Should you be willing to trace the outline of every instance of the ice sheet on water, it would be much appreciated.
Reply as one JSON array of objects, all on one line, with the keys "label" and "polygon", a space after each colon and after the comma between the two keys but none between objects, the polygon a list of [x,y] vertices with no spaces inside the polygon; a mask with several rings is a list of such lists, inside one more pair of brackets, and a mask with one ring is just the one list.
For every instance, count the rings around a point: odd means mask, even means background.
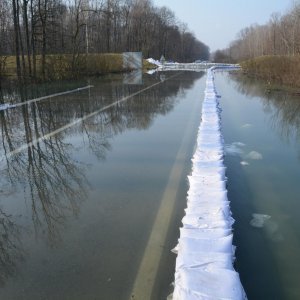
[{"label": "ice sheet on water", "polygon": [[235,143],[225,145],[225,153],[228,155],[233,155],[233,156],[242,154],[243,153],[243,149],[242,148],[244,144],[243,144],[239,142],[233,142]]},{"label": "ice sheet on water", "polygon": [[254,160],[259,160],[263,159],[263,158],[262,154],[256,151],[252,151],[247,154],[247,158]]},{"label": "ice sheet on water", "polygon": [[268,221],[271,217],[271,216],[264,214],[259,214],[256,213],[252,214],[252,216],[253,217],[251,221],[250,220],[250,225],[257,228],[261,228],[265,225],[266,221]]}]

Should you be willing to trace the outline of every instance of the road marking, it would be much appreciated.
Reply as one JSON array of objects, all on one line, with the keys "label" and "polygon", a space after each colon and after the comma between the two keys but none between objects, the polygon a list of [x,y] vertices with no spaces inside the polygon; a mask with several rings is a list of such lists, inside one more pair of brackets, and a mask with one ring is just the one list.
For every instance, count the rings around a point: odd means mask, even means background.
[{"label": "road marking", "polygon": [[88,85],[88,86],[83,87],[72,90],[67,91],[53,94],[37,98],[25,101],[26,102],[21,102],[13,105],[14,108],[17,107],[24,105],[36,102],[50,98],[51,98],[67,94],[77,92],[84,90],[89,89],[93,87],[92,85]]},{"label": "road marking", "polygon": [[186,127],[181,144],[176,156],[175,161],[171,170],[167,185],[164,192],[159,209],[154,222],[150,236],[147,243],[133,287],[132,291],[130,295],[130,300],[150,300],[157,275],[162,254],[173,211],[180,181],[185,164],[186,153],[188,148],[188,143],[192,130],[192,126],[197,116],[196,111],[197,100],[195,101],[193,109],[193,115],[190,119]]}]

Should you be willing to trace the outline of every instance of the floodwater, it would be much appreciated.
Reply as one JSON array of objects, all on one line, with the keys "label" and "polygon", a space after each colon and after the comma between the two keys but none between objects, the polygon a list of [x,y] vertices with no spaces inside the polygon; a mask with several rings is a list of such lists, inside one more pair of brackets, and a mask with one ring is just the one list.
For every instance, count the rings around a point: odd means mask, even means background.
[{"label": "floodwater", "polygon": [[175,246],[186,200],[187,181],[198,128],[205,81],[203,73],[187,72],[174,72],[143,76],[141,81],[132,81],[122,75],[113,75],[81,82],[65,82],[58,84],[35,86],[24,89],[21,97],[13,86],[3,90],[2,97],[11,102],[21,98],[25,100],[89,85],[94,85],[87,89],[26,104],[0,113],[1,130],[0,167],[0,299],[73,299],[117,299],[165,299],[172,289],[175,255],[169,251]]},{"label": "floodwater", "polygon": [[223,74],[217,76],[216,84],[218,92],[222,95],[222,115],[223,131],[227,152],[225,163],[227,167],[228,187],[228,193],[231,204],[232,211],[236,220],[234,227],[234,242],[237,246],[236,261],[236,266],[240,274],[243,285],[250,300],[270,299],[300,299],[300,216],[300,97],[291,95],[281,92],[266,93],[266,88],[258,82],[253,80],[247,80],[242,76]]},{"label": "floodwater", "polygon": [[[191,167],[190,159],[194,151],[205,82],[204,73],[186,72],[171,72],[143,76],[142,81],[133,83],[125,76],[113,75],[81,82],[64,82],[59,85],[32,87],[24,91],[22,98],[32,98],[90,85],[94,87],[80,91],[35,102],[0,113],[1,128],[0,169],[0,299],[102,299],[106,300],[133,299],[165,299],[172,290],[175,256],[169,251],[176,245],[188,188],[186,179]],[[280,92],[266,94],[264,86],[234,74],[218,73],[216,77],[216,87],[221,96],[223,133],[226,145],[225,163],[227,167],[228,193],[234,218],[234,242],[237,247],[235,263],[249,300],[300,299],[300,214],[300,98]],[[2,93],[11,102],[20,97],[13,86]]]}]

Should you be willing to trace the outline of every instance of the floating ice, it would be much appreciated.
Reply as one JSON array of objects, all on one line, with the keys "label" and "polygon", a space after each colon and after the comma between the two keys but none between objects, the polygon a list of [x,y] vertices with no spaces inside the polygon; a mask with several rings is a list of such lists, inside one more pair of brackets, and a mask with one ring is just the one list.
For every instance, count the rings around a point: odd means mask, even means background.
[{"label": "floating ice", "polygon": [[241,146],[239,146],[234,143],[233,143],[229,145],[225,145],[225,153],[229,155],[239,155],[243,153],[243,150],[239,147]]},{"label": "floating ice", "polygon": [[279,225],[274,221],[271,220],[271,216],[264,214],[252,214],[252,220],[250,221],[250,225],[257,228],[264,228],[265,231],[270,239],[275,242],[281,242],[285,239],[279,229]]},{"label": "floating ice", "polygon": [[244,143],[240,142],[235,142],[231,144],[239,147],[243,147],[246,145]]},{"label": "floating ice", "polygon": [[[182,222],[183,226],[180,230],[180,237],[177,245],[172,252],[177,253],[173,300],[207,300],[220,299],[242,300],[247,299],[238,275],[234,270],[233,265],[235,248],[232,243],[232,227],[234,220],[231,215],[226,187],[225,167],[223,161],[224,154],[224,143],[221,131],[219,100],[214,84],[213,69],[208,69],[205,93],[202,109],[202,120],[198,131],[197,148],[192,159],[193,165],[191,174],[188,178],[189,184],[189,189],[187,197],[187,206]],[[227,153],[241,154],[244,143],[236,142],[225,147]]]},{"label": "floating ice", "polygon": [[250,164],[246,161],[241,161],[240,164],[244,166],[248,165]]},{"label": "floating ice", "polygon": [[266,221],[268,221],[271,217],[271,216],[264,214],[260,214],[254,213],[256,214],[252,214],[253,219],[250,221],[250,225],[254,227],[261,228],[265,225]]},{"label": "floating ice", "polygon": [[248,128],[252,127],[252,124],[247,123],[241,126],[243,128]]},{"label": "floating ice", "polygon": [[247,154],[247,158],[254,160],[261,160],[263,158],[262,154],[256,151],[251,151],[251,152]]}]

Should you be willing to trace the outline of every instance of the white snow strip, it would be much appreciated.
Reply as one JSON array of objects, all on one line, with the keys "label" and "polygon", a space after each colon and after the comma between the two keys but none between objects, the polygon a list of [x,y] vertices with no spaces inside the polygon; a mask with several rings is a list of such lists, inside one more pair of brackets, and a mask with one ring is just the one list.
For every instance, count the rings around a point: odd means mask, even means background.
[{"label": "white snow strip", "polygon": [[187,206],[182,222],[183,226],[180,230],[180,237],[177,245],[172,251],[177,253],[173,300],[205,300],[220,299],[243,300],[247,299],[238,273],[234,271],[233,264],[235,257],[235,248],[232,243],[232,227],[234,220],[231,215],[226,186],[225,166],[223,162],[224,150],[224,143],[221,131],[219,100],[215,87],[213,73],[215,68],[211,68],[207,72],[205,95],[202,110],[202,120],[198,130],[197,147],[192,159],[193,165],[191,174],[188,178],[189,184],[189,189],[187,197]]}]

